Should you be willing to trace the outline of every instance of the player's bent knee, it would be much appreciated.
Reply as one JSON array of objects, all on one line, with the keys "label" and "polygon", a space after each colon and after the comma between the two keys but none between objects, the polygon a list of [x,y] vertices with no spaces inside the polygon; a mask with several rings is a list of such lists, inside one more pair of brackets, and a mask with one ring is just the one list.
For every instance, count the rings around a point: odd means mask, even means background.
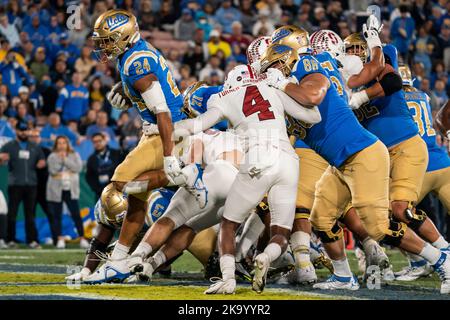
[{"label": "player's bent knee", "polygon": [[337,241],[343,238],[343,230],[336,222],[331,229],[327,231],[323,230],[316,230],[318,235],[320,239],[323,243],[329,243]]},{"label": "player's bent knee", "polygon": [[407,225],[405,223],[392,220],[390,220],[389,224],[389,228],[387,229],[384,238],[379,242],[381,243],[396,247],[398,247],[400,244],[404,235],[405,235],[407,229]]}]

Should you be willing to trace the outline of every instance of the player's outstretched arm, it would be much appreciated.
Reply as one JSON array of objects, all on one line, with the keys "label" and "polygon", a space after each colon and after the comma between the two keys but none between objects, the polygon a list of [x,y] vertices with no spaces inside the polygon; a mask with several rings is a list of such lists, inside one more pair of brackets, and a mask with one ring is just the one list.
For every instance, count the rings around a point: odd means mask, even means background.
[{"label": "player's outstretched arm", "polygon": [[311,124],[315,124],[321,121],[321,117],[320,112],[317,106],[310,108],[306,108],[299,104],[293,99],[289,96],[280,90],[276,90],[276,92],[282,102],[284,109],[286,113],[294,118]]},{"label": "player's outstretched arm", "polygon": [[221,121],[225,118],[221,110],[222,109],[211,107],[208,102],[208,110],[196,118],[180,121],[175,124],[174,133],[174,139],[177,140],[182,137],[193,135],[206,130],[212,127]]},{"label": "player's outstretched arm", "polygon": [[315,73],[307,75],[303,78],[299,84],[291,83],[287,84],[283,91],[291,97],[296,101],[303,106],[308,107],[313,107],[319,105],[325,97],[328,89],[330,85],[330,83],[326,76],[319,73]]}]

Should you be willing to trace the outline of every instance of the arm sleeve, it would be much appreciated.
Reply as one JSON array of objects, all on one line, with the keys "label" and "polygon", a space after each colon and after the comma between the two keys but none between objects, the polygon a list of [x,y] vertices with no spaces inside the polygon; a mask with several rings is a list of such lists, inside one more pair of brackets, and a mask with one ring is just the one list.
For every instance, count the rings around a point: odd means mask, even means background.
[{"label": "arm sleeve", "polygon": [[80,156],[78,155],[79,154],[75,152],[71,154],[66,158],[64,163],[66,167],[70,170],[75,173],[79,173],[81,171],[82,167],[82,162]]},{"label": "arm sleeve", "polygon": [[58,110],[62,110],[62,108],[66,99],[68,96],[68,92],[66,88],[63,88],[60,93],[56,102],[56,109]]},{"label": "arm sleeve", "polygon": [[210,128],[225,118],[222,112],[219,108],[209,108],[206,112],[198,117],[193,119],[189,119],[177,122],[174,126],[174,133],[175,139],[182,137],[191,135],[196,134]]},{"label": "arm sleeve", "polygon": [[306,108],[302,106],[282,91],[276,90],[277,94],[280,98],[284,107],[286,113],[294,118],[311,124],[315,124],[321,121],[321,116],[318,107],[316,106],[312,108]]},{"label": "arm sleeve", "polygon": [[59,172],[62,167],[62,163],[61,162],[56,155],[57,154],[51,153],[53,154],[50,154],[47,160],[47,164],[49,173],[51,175],[53,175]]}]

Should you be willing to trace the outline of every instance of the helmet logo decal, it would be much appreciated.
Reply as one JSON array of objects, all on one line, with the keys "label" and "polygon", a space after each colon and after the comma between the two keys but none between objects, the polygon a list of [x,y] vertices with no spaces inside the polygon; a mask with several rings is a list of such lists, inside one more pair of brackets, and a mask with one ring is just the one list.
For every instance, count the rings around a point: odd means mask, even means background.
[{"label": "helmet logo decal", "polygon": [[106,20],[106,22],[111,31],[113,31],[123,25],[129,22],[129,17],[123,14],[117,14],[117,15],[109,17]]},{"label": "helmet logo decal", "polygon": [[284,38],[288,36],[292,33],[291,31],[286,29],[283,29],[278,32],[272,37],[272,43],[277,42]]},{"label": "helmet logo decal", "polygon": [[291,49],[290,47],[283,45],[279,45],[274,47],[274,51],[279,54],[285,53],[286,51],[290,51]]}]

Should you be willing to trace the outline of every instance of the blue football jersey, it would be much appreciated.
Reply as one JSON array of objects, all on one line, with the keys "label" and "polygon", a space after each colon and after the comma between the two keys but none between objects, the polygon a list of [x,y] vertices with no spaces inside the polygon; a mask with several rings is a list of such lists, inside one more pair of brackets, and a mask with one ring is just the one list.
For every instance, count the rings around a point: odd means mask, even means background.
[{"label": "blue football jersey", "polygon": [[432,114],[428,96],[424,92],[417,90],[411,91],[405,91],[405,99],[410,112],[418,128],[419,133],[426,143],[428,151],[429,157],[427,172],[433,171],[449,167],[450,165],[450,158],[445,150],[441,149],[437,144],[436,139],[436,133],[432,124]]},{"label": "blue football jersey", "polygon": [[138,80],[147,75],[152,74],[156,76],[161,85],[166,101],[171,113],[172,121],[175,122],[184,119],[185,117],[181,110],[183,102],[181,94],[173,78],[165,59],[160,52],[142,38],[131,48],[122,55],[118,62],[118,67],[125,92],[139,112],[143,120],[147,121],[151,123],[156,123],[156,116],[147,107],[139,92],[134,89],[134,83]]},{"label": "blue football jersey", "polygon": [[321,65],[317,59],[309,55],[303,55],[294,67],[291,75],[295,77],[299,82],[306,76],[314,73],[318,73],[322,74],[328,78],[330,83],[326,96],[318,107],[322,118],[321,122],[314,125],[309,125],[304,127],[304,142],[313,149],[333,166],[339,167],[351,156],[376,142],[377,138],[361,126],[348,106],[347,102],[344,97],[339,94],[328,73]]},{"label": "blue football jersey", "polygon": [[[345,85],[339,70],[338,64],[336,60],[332,57],[330,53],[326,52],[321,53],[314,56],[319,62],[321,67],[327,71],[330,80],[335,87],[339,95],[343,98],[348,102],[348,96],[345,90]],[[297,138],[294,147],[297,148],[310,148],[303,140]],[[296,122],[292,118],[291,121]]]},{"label": "blue football jersey", "polygon": [[[212,95],[222,91],[223,89],[223,85],[218,86],[203,86],[194,91],[191,96],[189,102],[191,107],[197,111],[201,114],[205,113],[207,109],[207,103],[209,99]],[[222,131],[226,131],[228,128],[228,120],[223,120],[217,124],[212,128]]]},{"label": "blue football jersey", "polygon": [[[395,145],[412,137],[418,133],[417,127],[411,115],[407,106],[403,90],[400,90],[386,97],[377,98],[372,100],[355,111],[357,117],[364,127],[375,135],[388,147]],[[386,63],[392,64],[393,67],[398,69],[398,65],[395,46],[387,45],[383,47],[383,51],[386,58]]]}]

